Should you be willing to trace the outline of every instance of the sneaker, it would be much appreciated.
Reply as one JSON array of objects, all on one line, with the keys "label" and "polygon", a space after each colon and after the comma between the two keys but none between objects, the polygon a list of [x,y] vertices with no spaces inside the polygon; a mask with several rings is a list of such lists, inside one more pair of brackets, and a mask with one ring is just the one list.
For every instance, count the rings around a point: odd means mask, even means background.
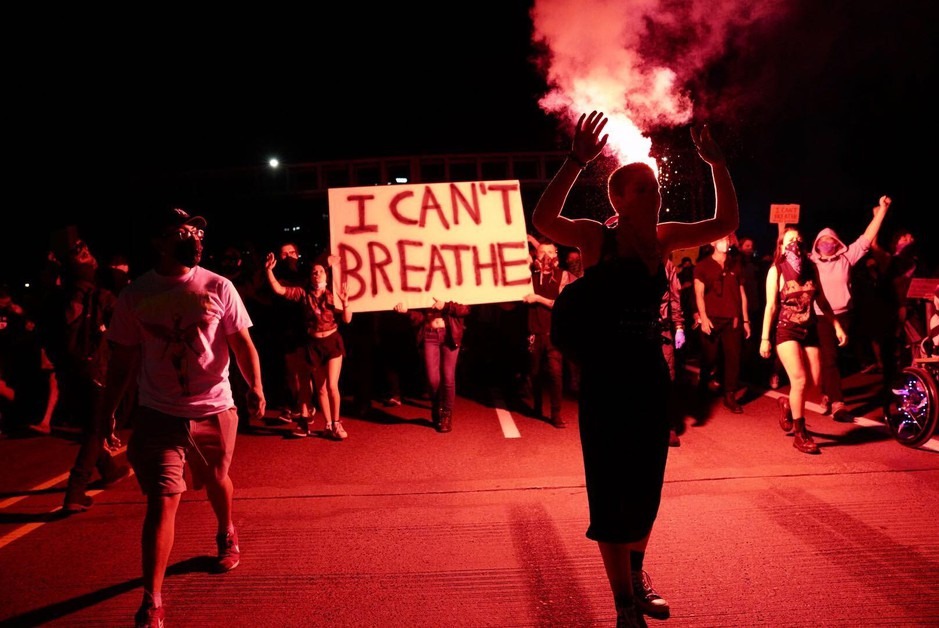
[{"label": "sneaker", "polygon": [[147,605],[142,605],[135,614],[135,628],[164,628],[165,612],[163,606],[158,607],[154,607]]},{"label": "sneaker", "polygon": [[770,376],[769,381],[769,385],[771,389],[775,390],[780,387],[780,376],[774,373]]},{"label": "sneaker", "polygon": [[826,416],[832,412],[832,403],[828,395],[823,395],[820,400],[821,414]]},{"label": "sneaker", "polygon": [[79,492],[75,491],[68,491],[63,506],[63,510],[68,513],[73,513],[84,512],[91,508],[94,502],[93,498],[85,494],[84,491]]},{"label": "sneaker", "polygon": [[560,415],[556,415],[551,419],[551,423],[555,428],[559,429],[563,429],[567,427],[567,422]]},{"label": "sneaker", "polygon": [[348,434],[344,429],[341,421],[334,421],[329,431],[333,437],[337,440],[343,440],[348,438]]},{"label": "sneaker", "polygon": [[670,430],[669,439],[669,447],[680,447],[681,443],[680,438],[675,430]]},{"label": "sneaker", "polygon": [[736,399],[733,393],[725,394],[722,402],[725,407],[735,414],[739,414],[743,413],[743,409],[736,400]]},{"label": "sneaker", "polygon": [[793,446],[802,453],[811,454],[818,454],[820,451],[817,445],[812,438],[807,432],[797,432],[793,442]]},{"label": "sneaker", "polygon": [[227,534],[217,535],[216,540],[218,551],[218,561],[216,567],[216,573],[222,573],[227,572],[237,567],[240,563],[240,550],[237,532],[233,530],[232,532]]},{"label": "sneaker", "polygon": [[305,438],[311,435],[310,422],[311,416],[306,416],[306,417],[298,415],[294,420],[297,422],[297,427],[286,435],[289,438]]},{"label": "sneaker", "polygon": [[31,430],[39,434],[44,435],[50,435],[52,430],[51,431],[51,426],[43,424],[32,424],[27,427]]},{"label": "sneaker", "polygon": [[291,423],[294,419],[287,413],[285,413],[275,417],[265,417],[263,420],[264,424],[270,426],[274,426],[285,425]]},{"label": "sneaker", "polygon": [[837,422],[846,423],[853,423],[855,418],[847,410],[843,405],[838,408],[836,403],[832,416],[833,420]]},{"label": "sneaker", "polygon": [[299,426],[291,431],[287,432],[286,437],[293,439],[299,439],[308,437],[311,433],[308,427]]},{"label": "sneaker", "polygon": [[105,440],[104,443],[105,448],[110,452],[115,453],[122,448],[124,444],[118,436],[112,432]]},{"label": "sneaker", "polygon": [[664,620],[669,618],[670,612],[670,608],[667,602],[656,592],[652,586],[651,580],[644,569],[640,575],[633,577],[634,600],[636,608],[642,613],[656,619]]},{"label": "sneaker", "polygon": [[396,396],[392,396],[382,401],[382,405],[385,407],[395,407],[403,405],[400,398]]},{"label": "sneaker", "polygon": [[779,409],[779,426],[784,432],[789,433],[793,430],[793,419],[790,406],[788,399],[784,397],[780,397],[777,401]]}]

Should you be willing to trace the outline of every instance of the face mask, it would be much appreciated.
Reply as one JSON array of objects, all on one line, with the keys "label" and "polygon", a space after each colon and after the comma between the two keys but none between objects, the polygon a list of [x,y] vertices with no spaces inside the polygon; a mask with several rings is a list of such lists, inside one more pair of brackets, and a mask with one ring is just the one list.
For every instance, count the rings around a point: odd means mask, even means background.
[{"label": "face mask", "polygon": [[196,266],[200,262],[202,253],[202,245],[198,238],[192,237],[185,240],[182,240],[176,243],[173,249],[172,254],[173,259],[182,265],[190,268]]},{"label": "face mask", "polygon": [[836,241],[828,240],[821,240],[817,245],[817,251],[822,255],[827,257],[832,255],[839,249],[839,245]]},{"label": "face mask", "polygon": [[324,282],[320,282],[315,284],[315,288],[317,291],[326,289],[327,284],[324,280]]},{"label": "face mask", "polygon": [[725,240],[716,243],[715,248],[719,253],[727,253],[729,249],[729,243]]},{"label": "face mask", "polygon": [[583,269],[582,262],[579,260],[573,260],[568,263],[568,268],[571,273],[576,274],[580,274]]},{"label": "face mask", "polygon": [[801,273],[801,263],[802,259],[801,252],[800,243],[794,240],[785,247],[784,254],[787,261],[797,273]]}]

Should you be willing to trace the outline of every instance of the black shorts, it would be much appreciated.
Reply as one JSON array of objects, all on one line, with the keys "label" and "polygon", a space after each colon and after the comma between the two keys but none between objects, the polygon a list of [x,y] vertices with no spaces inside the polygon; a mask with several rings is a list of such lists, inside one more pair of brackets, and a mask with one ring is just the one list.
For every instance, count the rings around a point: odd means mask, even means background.
[{"label": "black shorts", "polygon": [[816,347],[820,346],[818,331],[815,323],[807,325],[788,325],[781,323],[777,327],[775,341],[777,345],[787,341],[795,340],[802,346],[811,346]]},{"label": "black shorts", "polygon": [[310,337],[307,346],[307,360],[315,369],[324,366],[332,359],[345,356],[345,351],[343,339],[341,333],[337,331],[323,338]]}]

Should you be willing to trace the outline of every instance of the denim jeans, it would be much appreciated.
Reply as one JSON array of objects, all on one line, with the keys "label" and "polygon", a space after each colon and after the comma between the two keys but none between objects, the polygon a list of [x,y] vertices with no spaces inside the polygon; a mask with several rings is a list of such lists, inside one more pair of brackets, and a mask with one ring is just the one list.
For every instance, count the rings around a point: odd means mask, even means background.
[{"label": "denim jeans", "polygon": [[425,366],[433,406],[446,414],[452,414],[455,397],[457,360],[459,353],[459,348],[451,348],[446,345],[446,329],[424,329],[423,334],[423,346]]}]

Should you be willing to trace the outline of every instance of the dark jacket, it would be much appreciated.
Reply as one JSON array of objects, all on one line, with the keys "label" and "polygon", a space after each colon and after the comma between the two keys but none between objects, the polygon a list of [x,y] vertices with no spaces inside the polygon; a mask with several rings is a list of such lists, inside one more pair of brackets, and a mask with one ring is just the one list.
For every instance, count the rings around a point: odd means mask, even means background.
[{"label": "dark jacket", "polygon": [[435,318],[444,318],[446,333],[446,343],[452,350],[461,346],[465,328],[465,318],[470,312],[469,306],[450,301],[446,303],[443,309],[439,310],[432,308],[421,308],[408,311],[412,324],[418,327],[417,339],[420,344],[423,340],[423,330],[430,327]]}]

